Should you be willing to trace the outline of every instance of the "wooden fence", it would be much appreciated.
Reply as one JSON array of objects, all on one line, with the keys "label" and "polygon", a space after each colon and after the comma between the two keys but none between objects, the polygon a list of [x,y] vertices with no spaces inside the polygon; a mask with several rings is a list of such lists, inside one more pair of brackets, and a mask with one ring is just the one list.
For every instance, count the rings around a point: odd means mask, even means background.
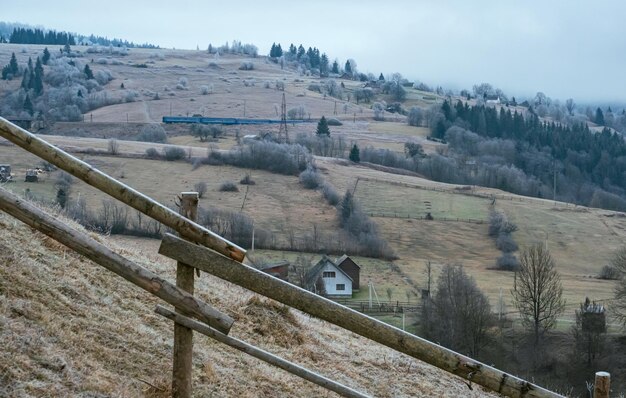
[{"label": "wooden fence", "polygon": [[[158,252],[178,261],[180,265],[203,271],[339,326],[417,359],[421,360],[469,381],[510,397],[560,397],[560,395],[389,325],[264,273],[241,263],[245,255],[245,250],[138,192],[0,117],[0,135],[12,142],[173,229],[182,237],[166,234]],[[134,263],[114,253],[85,234],[76,231],[39,209],[0,187],[0,209],[44,233],[176,307],[178,314],[159,307],[157,312],[185,328],[197,331],[340,394],[349,397],[364,397],[365,395],[308,371],[303,372],[301,367],[279,359],[248,344],[228,338],[227,334],[232,324],[232,319],[193,297],[193,283],[177,281],[177,286],[172,285]],[[191,376],[188,372],[172,384],[177,387],[172,393],[177,397],[191,396]],[[179,387],[187,382],[190,388]],[[184,348],[190,351],[191,343]],[[188,317],[194,316],[200,323]]]}]

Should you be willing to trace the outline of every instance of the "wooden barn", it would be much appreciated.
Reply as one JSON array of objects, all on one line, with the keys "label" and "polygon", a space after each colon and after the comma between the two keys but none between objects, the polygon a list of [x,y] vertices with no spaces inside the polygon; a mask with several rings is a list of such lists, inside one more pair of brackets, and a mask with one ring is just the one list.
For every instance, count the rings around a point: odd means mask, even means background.
[{"label": "wooden barn", "polygon": [[324,255],[316,265],[307,272],[305,279],[305,288],[318,294],[333,297],[352,297],[353,280],[347,273],[340,268],[328,257]]},{"label": "wooden barn", "polygon": [[266,264],[260,267],[260,270],[268,274],[285,281],[288,281],[288,273],[290,264],[286,261],[282,261],[282,262]]},{"label": "wooden barn", "polygon": [[348,255],[345,254],[335,261],[335,263],[340,269],[350,276],[353,282],[352,287],[353,291],[360,291],[360,273],[361,267],[352,260]]}]

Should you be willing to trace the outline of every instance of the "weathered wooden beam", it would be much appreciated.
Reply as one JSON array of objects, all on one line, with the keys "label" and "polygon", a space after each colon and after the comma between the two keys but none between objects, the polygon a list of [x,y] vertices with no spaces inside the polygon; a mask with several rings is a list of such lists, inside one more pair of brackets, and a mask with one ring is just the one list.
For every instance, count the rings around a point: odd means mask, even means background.
[{"label": "weathered wooden beam", "polygon": [[277,367],[327,389],[335,392],[344,397],[359,398],[366,398],[368,396],[341,384],[293,363],[272,354],[238,339],[223,334],[209,327],[180,314],[171,311],[157,304],[155,312],[177,323],[183,325],[207,336],[215,340]]},{"label": "weathered wooden beam", "polygon": [[207,304],[197,299],[150,271],[114,252],[86,234],[72,228],[23,199],[0,187],[0,209],[23,222],[118,275],[152,294],[177,307],[183,308],[198,319],[225,333],[229,332],[234,320],[227,315],[221,313]]},{"label": "weathered wooden beam", "polygon": [[[193,331],[189,328],[178,323],[174,323],[174,332],[173,365],[172,390],[172,398],[191,398],[192,394],[192,375]],[[176,286],[192,295],[194,292],[194,268],[181,262],[178,262],[176,272]],[[197,221],[197,216],[198,202],[199,198],[197,192],[183,192],[180,196],[180,214],[190,220]],[[183,308],[176,307],[176,312],[187,315]]]},{"label": "weathered wooden beam", "polygon": [[247,251],[196,223],[185,218],[163,205],[144,195],[138,191],[118,181],[97,169],[56,147],[39,138],[35,135],[19,127],[0,117],[0,135],[15,144],[62,169],[87,183],[171,228],[190,240],[200,243],[224,255],[242,262]]},{"label": "weathered wooden beam", "polygon": [[384,323],[250,267],[234,261],[206,248],[190,243],[170,234],[166,234],[160,246],[159,253],[190,265],[220,278],[268,297],[329,322],[403,353],[461,377],[465,380],[482,386],[510,397],[562,397],[560,395],[506,373],[448,349]]}]

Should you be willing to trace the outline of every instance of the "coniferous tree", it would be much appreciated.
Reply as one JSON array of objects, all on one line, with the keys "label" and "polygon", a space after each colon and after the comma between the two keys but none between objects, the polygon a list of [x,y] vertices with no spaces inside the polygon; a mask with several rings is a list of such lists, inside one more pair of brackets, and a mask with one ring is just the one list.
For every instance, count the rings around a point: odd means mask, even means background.
[{"label": "coniferous tree", "polygon": [[599,125],[605,125],[605,120],[604,115],[600,107],[598,107],[596,111],[594,122]]},{"label": "coniferous tree", "polygon": [[12,53],[12,55],[9,64],[11,74],[13,74],[13,76],[17,76],[19,69],[17,61],[15,55],[15,53]]},{"label": "coniferous tree", "polygon": [[88,80],[93,79],[94,77],[93,73],[89,67],[90,66],[86,64],[83,71],[85,75]]},{"label": "coniferous tree", "polygon": [[296,46],[292,43],[291,42],[289,49],[289,53],[294,56],[297,54],[297,50]]},{"label": "coniferous tree", "polygon": [[352,75],[352,68],[349,60],[347,61],[346,61],[344,69],[346,74]]},{"label": "coniferous tree", "polygon": [[46,66],[50,58],[50,53],[46,46],[43,51],[42,63]]},{"label": "coniferous tree", "polygon": [[24,110],[28,112],[32,117],[33,114],[33,105],[28,94],[27,93],[23,106]]},{"label": "coniferous tree", "polygon": [[335,60],[332,65],[331,72],[335,74],[339,74],[339,65],[337,60]]},{"label": "coniferous tree", "polygon": [[300,44],[298,48],[297,54],[297,58],[299,61],[306,52],[302,44]]},{"label": "coniferous tree", "polygon": [[23,74],[23,78],[20,87],[24,89],[24,90],[28,90],[30,86],[30,75],[28,71],[29,70],[24,70]]},{"label": "coniferous tree", "polygon": [[282,56],[283,56],[283,51],[281,46],[280,43],[276,46],[275,52],[276,50],[276,55],[274,55],[278,58]]},{"label": "coniferous tree", "polygon": [[323,115],[322,117],[319,121],[317,127],[316,134],[318,137],[325,136],[330,136],[330,132],[326,118]]},{"label": "coniferous tree", "polygon": [[37,58],[37,59],[34,70],[34,76],[31,87],[34,91],[37,96],[41,95],[43,92],[43,67],[40,58]]},{"label": "coniferous tree", "polygon": [[379,76],[379,79],[377,80],[381,81],[385,81],[385,79],[382,72],[381,72]]},{"label": "coniferous tree", "polygon": [[359,163],[360,161],[360,151],[358,146],[356,145],[358,144],[354,144],[350,151],[349,158],[352,162]]},{"label": "coniferous tree", "polygon": [[271,58],[275,57],[276,49],[276,45],[277,44],[273,43],[270,50],[269,55]]},{"label": "coniferous tree", "polygon": [[321,55],[319,68],[320,70],[320,76],[328,76],[329,70],[329,60],[326,54],[324,53]]}]

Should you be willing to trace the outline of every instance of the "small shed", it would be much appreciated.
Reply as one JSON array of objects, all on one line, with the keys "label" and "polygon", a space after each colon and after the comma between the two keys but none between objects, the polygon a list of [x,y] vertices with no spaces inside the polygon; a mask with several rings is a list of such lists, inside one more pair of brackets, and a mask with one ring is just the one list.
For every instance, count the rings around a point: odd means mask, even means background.
[{"label": "small shed", "polygon": [[37,170],[33,169],[28,169],[26,172],[25,178],[25,182],[38,182],[38,174]]},{"label": "small shed", "polygon": [[353,280],[349,275],[335,264],[328,256],[324,255],[316,265],[307,272],[305,279],[305,288],[319,294],[331,297],[352,297],[352,292]]},{"label": "small shed", "polygon": [[339,258],[335,262],[340,269],[350,276],[353,282],[352,287],[353,291],[360,291],[360,273],[361,267],[352,259],[347,255],[345,254]]},{"label": "small shed", "polygon": [[260,270],[270,275],[285,281],[288,281],[288,272],[290,264],[286,261],[282,261],[282,262],[266,264],[260,267]]},{"label": "small shed", "polygon": [[7,182],[11,180],[12,179],[11,170],[11,166],[7,164],[0,164],[0,182]]}]

